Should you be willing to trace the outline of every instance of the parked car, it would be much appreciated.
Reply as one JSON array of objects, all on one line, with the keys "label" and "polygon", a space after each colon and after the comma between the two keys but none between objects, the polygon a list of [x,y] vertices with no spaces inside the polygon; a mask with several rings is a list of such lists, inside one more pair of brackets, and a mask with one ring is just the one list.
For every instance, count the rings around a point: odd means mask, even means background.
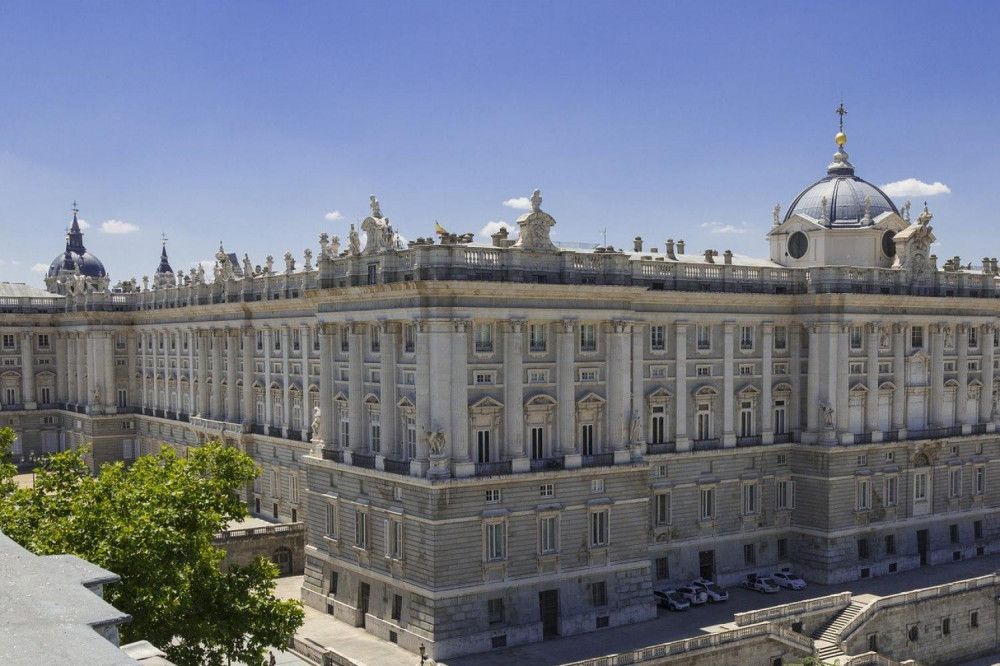
[{"label": "parked car", "polygon": [[658,589],[654,591],[654,597],[658,605],[666,608],[672,611],[683,611],[690,608],[690,603],[676,591],[671,589]]},{"label": "parked car", "polygon": [[779,586],[794,590],[802,590],[806,588],[806,582],[795,574],[789,571],[780,571],[772,574],[772,577]]},{"label": "parked car", "polygon": [[748,574],[745,579],[741,582],[741,586],[747,589],[763,593],[774,593],[778,592],[780,588],[772,578],[765,576],[760,576],[756,574]]},{"label": "parked car", "polygon": [[676,591],[679,594],[693,605],[700,605],[706,603],[708,600],[708,595],[703,588],[691,586],[678,587]]},{"label": "parked car", "polygon": [[709,603],[723,602],[729,599],[728,592],[717,585],[713,581],[705,579],[697,579],[691,582],[691,586],[704,590],[706,594]]}]

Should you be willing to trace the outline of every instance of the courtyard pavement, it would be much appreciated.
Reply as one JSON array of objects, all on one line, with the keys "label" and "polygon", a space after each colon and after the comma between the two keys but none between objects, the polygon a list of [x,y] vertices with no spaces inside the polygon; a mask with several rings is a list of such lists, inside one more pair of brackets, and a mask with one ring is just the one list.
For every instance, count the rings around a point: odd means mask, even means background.
[{"label": "courtyard pavement", "polygon": [[[507,666],[512,663],[551,666],[640,648],[693,636],[709,631],[732,628],[733,613],[763,608],[848,591],[856,595],[866,594],[883,596],[988,574],[1000,569],[1000,554],[996,554],[838,585],[811,584],[803,591],[781,590],[778,594],[764,595],[737,588],[729,588],[730,600],[724,603],[707,605],[679,613],[660,610],[655,620],[515,647],[450,659],[440,663],[449,666]],[[305,607],[306,620],[298,635],[333,649],[359,666],[402,666],[419,663],[419,657],[394,645],[375,638],[362,629],[349,626],[320,611]],[[276,592],[277,597],[299,599],[302,576],[280,578]],[[985,666],[1000,663],[1000,659],[988,657],[969,662],[968,666]]]}]

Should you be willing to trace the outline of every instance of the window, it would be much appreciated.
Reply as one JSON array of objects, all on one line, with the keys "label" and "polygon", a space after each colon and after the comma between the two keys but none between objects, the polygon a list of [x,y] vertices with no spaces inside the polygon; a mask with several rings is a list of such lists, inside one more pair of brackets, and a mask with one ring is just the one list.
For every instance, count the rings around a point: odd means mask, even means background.
[{"label": "window", "polygon": [[862,349],[863,343],[863,330],[862,326],[852,326],[850,330],[850,348],[853,350],[858,350]]},{"label": "window", "polygon": [[980,370],[980,360],[969,360],[967,366],[969,371],[976,372]]},{"label": "window", "polygon": [[971,349],[977,349],[979,345],[978,327],[973,326],[968,327],[968,347]]},{"label": "window", "polygon": [[605,490],[605,484],[604,479],[591,479],[591,493],[603,493]]},{"label": "window", "polygon": [[867,538],[862,538],[857,540],[858,558],[861,559],[869,559],[870,555],[869,548],[869,542]]},{"label": "window", "polygon": [[393,597],[393,601],[391,619],[395,621],[401,620],[402,600],[402,596],[394,593]]},{"label": "window", "polygon": [[958,498],[961,493],[961,468],[956,468],[949,470],[949,490],[948,494],[949,498]]},{"label": "window", "polygon": [[390,558],[401,561],[403,552],[403,524],[401,520],[389,519],[385,521],[385,537],[386,541],[385,546],[385,555]]},{"label": "window", "polygon": [[597,348],[596,325],[592,324],[580,324],[580,352],[595,352]]},{"label": "window", "polygon": [[491,504],[500,503],[502,495],[501,494],[501,490],[498,488],[491,489],[486,489],[486,503]]},{"label": "window", "polygon": [[660,464],[653,467],[653,471],[655,476],[660,477],[666,477],[668,474],[668,469],[666,464]]},{"label": "window", "polygon": [[595,369],[589,368],[579,369],[579,382],[594,382],[598,381],[598,371]]},{"label": "window", "polygon": [[780,510],[787,510],[794,509],[794,494],[795,482],[790,480],[780,480],[776,482],[776,508]]},{"label": "window", "polygon": [[879,374],[891,374],[892,370],[892,366],[891,362],[879,362],[878,366],[878,370]]},{"label": "window", "polygon": [[294,504],[299,502],[299,493],[298,482],[299,480],[296,473],[288,473],[289,495],[289,501]]},{"label": "window", "polygon": [[538,353],[544,353],[547,348],[547,325],[543,324],[531,324],[529,327],[529,352]]},{"label": "window", "polygon": [[697,405],[696,412],[696,436],[698,440],[706,440],[711,439],[711,412],[709,404],[702,403]]},{"label": "window", "polygon": [[326,532],[328,537],[336,538],[337,534],[337,506],[329,503],[326,507]]},{"label": "window", "polygon": [[356,512],[355,537],[355,546],[360,549],[367,549],[369,541],[369,533],[368,514],[362,511]]},{"label": "window", "polygon": [[370,349],[371,353],[379,353],[381,344],[381,334],[378,325],[373,325],[369,327]]},{"label": "window", "polygon": [[700,492],[700,520],[712,520],[715,516],[715,504],[714,487],[712,488],[702,488]]},{"label": "window", "polygon": [[416,326],[412,324],[408,324],[403,327],[404,335],[404,353],[412,353],[415,351],[416,331]]},{"label": "window", "polygon": [[474,383],[477,385],[491,385],[495,384],[495,373],[491,371],[476,371],[474,374]]},{"label": "window", "polygon": [[741,326],[740,331],[740,349],[743,351],[748,351],[753,349],[753,326]]},{"label": "window", "polygon": [[328,590],[330,595],[336,596],[338,591],[339,583],[339,573],[335,571],[331,572]]},{"label": "window", "polygon": [[783,466],[787,465],[787,454],[776,454],[776,466]]},{"label": "window", "polygon": [[485,463],[492,461],[491,452],[491,430],[487,429],[479,429],[476,431],[477,451],[477,458],[476,462]]},{"label": "window", "polygon": [[758,510],[758,484],[755,482],[743,483],[743,515],[756,514]]},{"label": "window", "polygon": [[911,329],[911,347],[916,348],[923,348],[923,326],[912,326]]},{"label": "window", "polygon": [[698,325],[696,328],[696,342],[697,350],[702,351],[707,351],[711,349],[711,326]]},{"label": "window", "polygon": [[887,451],[885,454],[885,461],[888,462],[893,462],[895,458],[895,452],[891,451]]},{"label": "window", "polygon": [[603,510],[595,511],[590,514],[590,547],[604,547],[609,545],[609,508]]},{"label": "window", "polygon": [[[39,349],[47,349],[50,347],[49,336],[48,334],[38,334],[37,339],[37,345]],[[120,335],[116,337],[116,341],[119,342],[118,347],[119,349],[124,348],[124,338]]]},{"label": "window", "polygon": [[666,409],[663,405],[653,406],[651,413],[650,425],[651,435],[651,443],[663,443],[667,441],[666,426]]},{"label": "window", "polygon": [[788,363],[780,362],[782,363],[774,363],[772,366],[772,373],[776,375],[788,375]]},{"label": "window", "polygon": [[898,499],[898,478],[893,475],[884,477],[884,495],[885,505],[888,507],[893,507],[897,505]]},{"label": "window", "polygon": [[744,561],[745,565],[750,566],[756,566],[756,551],[755,544],[750,544],[744,544],[743,549],[744,557]]},{"label": "window", "polygon": [[941,630],[943,635],[950,635],[950,618],[942,618],[942,628]]},{"label": "window", "polygon": [[853,362],[849,364],[849,374],[864,374],[865,372],[864,363],[860,362]]},{"label": "window", "polygon": [[378,271],[378,263],[367,264],[367,284],[373,285],[378,283],[377,277]]},{"label": "window", "polygon": [[487,561],[498,561],[506,559],[507,549],[507,524],[504,520],[486,523],[486,555]]},{"label": "window", "polygon": [[3,348],[6,349],[15,349],[15,336],[12,334],[5,334],[2,336]]},{"label": "window", "polygon": [[504,598],[495,598],[487,600],[487,611],[489,624],[502,624],[505,620]]},{"label": "window", "polygon": [[977,520],[973,522],[974,532],[974,539],[978,540],[983,538],[983,525],[982,520]]},{"label": "window", "polygon": [[985,477],[986,469],[984,465],[976,465],[974,474],[975,478],[974,485],[974,495],[982,495],[985,491]]},{"label": "window", "polygon": [[540,485],[539,490],[539,496],[542,498],[550,498],[554,497],[554,484],[551,483]]},{"label": "window", "polygon": [[528,384],[541,384],[548,383],[548,370],[532,370],[528,372]]},{"label": "window", "polygon": [[944,361],[944,372],[954,372],[956,369],[956,361]]},{"label": "window", "polygon": [[867,464],[867,455],[865,454],[859,454],[857,457],[857,465],[860,466],[866,466]]},{"label": "window", "polygon": [[544,444],[544,426],[534,426],[530,428],[531,448],[531,458],[534,460],[540,460],[545,457]]},{"label": "window", "polygon": [[696,376],[700,377],[704,377],[711,376],[712,372],[712,367],[709,365],[700,365],[696,367]]},{"label": "window", "polygon": [[474,328],[475,353],[492,353],[494,349],[493,338],[493,329],[492,324],[476,324]]},{"label": "window", "polygon": [[784,399],[774,400],[774,406],[773,431],[775,435],[782,435],[786,433],[786,402]]},{"label": "window", "polygon": [[589,456],[594,454],[594,425],[591,423],[581,425],[581,454]]},{"label": "window", "polygon": [[654,494],[654,524],[657,526],[665,526],[670,524],[671,520],[671,494],[667,492]]},{"label": "window", "polygon": [[749,437],[754,435],[753,401],[740,401],[740,429],[739,433],[741,437]]},{"label": "window", "polygon": [[670,577],[669,570],[669,562],[667,557],[660,557],[655,559],[656,575],[657,580],[665,580]]},{"label": "window", "polygon": [[774,326],[773,343],[773,348],[776,350],[785,350],[787,347],[787,327],[783,326]]},{"label": "window", "polygon": [[667,368],[664,366],[650,366],[650,378],[665,378],[667,375]]},{"label": "window", "polygon": [[919,503],[926,503],[928,499],[928,472],[919,472],[914,475],[914,502]]},{"label": "window", "polygon": [[744,376],[749,375],[754,375],[754,366],[751,362],[750,364],[740,364],[739,369],[739,374]]},{"label": "window", "polygon": [[350,333],[348,327],[342,327],[340,330],[341,353],[345,353],[349,352],[350,348]]},{"label": "window", "polygon": [[402,382],[405,385],[415,385],[415,371],[403,371]]},{"label": "window", "polygon": [[42,404],[48,404],[52,402],[51,397],[51,387],[40,387],[39,390],[39,399]]},{"label": "window", "polygon": [[591,586],[592,606],[597,607],[606,606],[608,603],[606,582],[600,581],[592,584]]},{"label": "window", "polygon": [[918,625],[914,624],[908,627],[908,631],[907,635],[910,642],[914,642],[918,640],[919,636],[919,630]]},{"label": "window", "polygon": [[890,534],[885,537],[885,547],[886,555],[896,555],[896,548],[895,535]]},{"label": "window", "polygon": [[949,528],[950,541],[952,544],[956,544],[960,542],[959,526],[956,524],[951,524]]},{"label": "window", "polygon": [[979,615],[978,611],[972,611],[970,614],[970,628],[974,629],[979,627]]},{"label": "window", "polygon": [[651,344],[651,351],[662,351],[665,349],[666,327],[661,325],[650,326]]},{"label": "window", "polygon": [[870,481],[867,479],[859,479],[856,483],[856,510],[861,511],[871,509],[871,504]]},{"label": "window", "polygon": [[135,456],[135,451],[134,440],[127,439],[122,441],[122,456],[124,460],[132,460]]},{"label": "window", "polygon": [[542,516],[539,521],[539,549],[541,554],[550,554],[558,552],[558,531],[557,516]]},{"label": "window", "polygon": [[372,451],[377,452],[381,452],[381,421],[380,412],[374,411],[370,415],[370,439]]}]

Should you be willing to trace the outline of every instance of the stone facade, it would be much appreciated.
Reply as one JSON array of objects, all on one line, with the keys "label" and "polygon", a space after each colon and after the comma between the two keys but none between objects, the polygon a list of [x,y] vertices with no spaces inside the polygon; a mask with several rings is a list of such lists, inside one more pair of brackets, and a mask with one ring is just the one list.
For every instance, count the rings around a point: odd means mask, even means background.
[{"label": "stone facade", "polygon": [[[0,418],[19,432],[17,455],[29,456],[93,442],[93,466],[154,451],[164,444],[183,449],[217,437],[250,453],[263,473],[243,494],[252,513],[306,525],[305,602],[415,651],[422,643],[439,658],[639,621],[655,615],[651,588],[703,576],[731,584],[744,573],[791,565],[816,582],[843,581],[991,552],[1000,530],[996,382],[998,269],[994,259],[973,270],[955,258],[936,268],[927,208],[913,223],[889,202],[873,219],[869,202],[854,202],[858,220],[838,219],[842,206],[798,207],[770,233],[772,260],[685,251],[683,241],[649,249],[565,249],[551,243],[552,218],[536,191],[516,242],[499,233],[488,246],[454,233],[402,245],[374,197],[371,215],[345,247],[325,233],[299,267],[289,252],[280,271],[269,256],[262,267],[219,248],[213,275],[173,273],[163,249],[156,278],[121,282],[112,290],[58,267],[45,291],[0,298]],[[855,256],[855,265],[829,265],[828,256]]]}]

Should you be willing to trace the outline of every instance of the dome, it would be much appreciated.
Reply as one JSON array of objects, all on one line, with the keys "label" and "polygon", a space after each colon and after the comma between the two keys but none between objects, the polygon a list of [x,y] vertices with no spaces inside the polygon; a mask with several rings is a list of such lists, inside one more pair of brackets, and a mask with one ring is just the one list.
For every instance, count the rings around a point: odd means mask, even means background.
[{"label": "dome", "polygon": [[827,170],[828,175],[801,192],[790,205],[784,218],[785,222],[798,213],[812,218],[829,228],[871,226],[873,220],[883,213],[890,212],[898,214],[898,210],[889,197],[877,187],[855,175],[854,167],[848,160],[848,156],[841,146]]},{"label": "dome", "polygon": [[55,277],[62,271],[73,273],[78,268],[81,275],[94,278],[105,278],[107,274],[102,262],[97,257],[86,250],[82,240],[83,235],[77,219],[77,210],[74,209],[73,221],[66,237],[66,245],[65,250],[54,258],[47,272],[47,277]]}]

